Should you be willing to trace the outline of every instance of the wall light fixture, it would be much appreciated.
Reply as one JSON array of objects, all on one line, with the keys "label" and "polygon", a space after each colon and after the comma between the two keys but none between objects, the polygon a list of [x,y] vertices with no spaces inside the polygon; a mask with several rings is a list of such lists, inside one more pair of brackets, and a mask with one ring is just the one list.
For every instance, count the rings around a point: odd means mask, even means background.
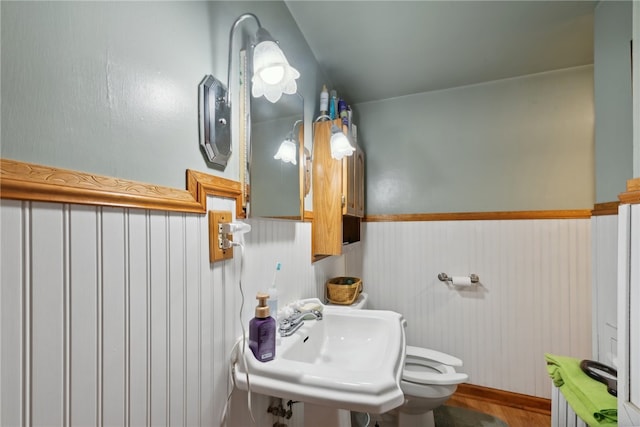
[{"label": "wall light fixture", "polygon": [[[334,123],[332,123],[330,131],[331,131],[330,143],[331,153],[331,157],[336,160],[340,160],[347,156],[351,156],[356,150],[351,143],[348,136]],[[330,115],[321,115],[314,121],[318,122],[331,120]]]},{"label": "wall light fixture", "polygon": [[245,13],[236,19],[231,28],[229,35],[228,64],[227,82],[226,86],[212,75],[206,75],[199,85],[199,104],[200,146],[207,159],[218,169],[224,170],[231,155],[231,94],[230,85],[232,66],[234,32],[242,21],[251,18],[256,21],[258,28],[252,43],[253,56],[248,68],[254,70],[252,78],[252,96],[257,97],[263,96],[272,103],[278,102],[283,93],[292,94],[297,92],[297,84],[295,80],[301,76],[295,68],[290,66],[284,54],[277,43],[265,28],[263,28],[257,16],[251,13]]},{"label": "wall light fixture", "polygon": [[331,137],[330,139],[331,155],[333,159],[340,160],[346,156],[351,156],[355,150],[355,149],[351,144],[348,138],[336,124],[332,124],[331,129]]}]

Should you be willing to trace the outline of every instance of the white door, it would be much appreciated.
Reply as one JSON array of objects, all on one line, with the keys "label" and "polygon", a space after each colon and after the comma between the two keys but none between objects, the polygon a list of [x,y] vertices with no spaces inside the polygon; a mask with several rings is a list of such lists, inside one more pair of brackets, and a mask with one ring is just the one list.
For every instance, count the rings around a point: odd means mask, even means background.
[{"label": "white door", "polygon": [[[619,249],[624,251],[619,253],[618,274],[618,323],[623,326],[618,335],[618,343],[619,359],[623,361],[618,370],[618,417],[620,426],[640,426],[640,203],[632,205],[621,205],[619,211]],[[636,0],[633,3],[633,65],[633,106],[634,176],[640,176],[640,1]]]},{"label": "white door", "polygon": [[619,209],[619,229],[618,240],[619,244],[618,283],[618,344],[618,355],[620,363],[618,371],[618,420],[620,426],[640,426],[640,205],[621,205]]}]

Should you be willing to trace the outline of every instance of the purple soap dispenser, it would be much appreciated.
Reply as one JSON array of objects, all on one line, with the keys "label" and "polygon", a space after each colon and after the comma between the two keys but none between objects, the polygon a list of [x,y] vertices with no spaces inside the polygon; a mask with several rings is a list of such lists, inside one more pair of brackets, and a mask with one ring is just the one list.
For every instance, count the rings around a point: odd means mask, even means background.
[{"label": "purple soap dispenser", "polygon": [[270,316],[269,308],[266,302],[268,295],[263,293],[258,293],[255,298],[259,301],[255,311],[255,317],[250,321],[249,328],[249,346],[257,360],[264,362],[269,361],[274,359],[276,342],[275,338],[276,330],[276,323],[274,318]]}]

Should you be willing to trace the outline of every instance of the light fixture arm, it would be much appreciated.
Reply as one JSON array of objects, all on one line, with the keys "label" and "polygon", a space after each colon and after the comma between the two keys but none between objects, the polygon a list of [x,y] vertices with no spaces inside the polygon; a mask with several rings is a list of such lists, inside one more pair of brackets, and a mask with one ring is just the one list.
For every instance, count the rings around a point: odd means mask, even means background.
[{"label": "light fixture arm", "polygon": [[299,119],[295,121],[293,126],[292,129],[291,134],[294,135],[295,135],[295,131],[296,127],[297,126],[303,122],[303,120]]},{"label": "light fixture arm", "polygon": [[[295,121],[291,131],[292,139],[297,142],[300,143],[300,138],[295,136],[296,127],[302,124],[303,124],[303,120],[299,119]],[[301,149],[302,152],[301,155],[304,155],[305,146],[304,148],[304,142],[302,142]],[[313,140],[312,143],[313,145]],[[310,159],[310,154],[309,157]]]},{"label": "light fixture arm", "polygon": [[229,35],[228,58],[227,89],[225,99],[225,103],[230,106],[231,94],[231,76],[232,70],[233,48],[233,40],[234,32],[241,22],[247,19],[252,18],[256,21],[259,29],[263,27],[262,26],[258,18],[255,14],[251,13],[244,13],[235,20],[230,30]]}]

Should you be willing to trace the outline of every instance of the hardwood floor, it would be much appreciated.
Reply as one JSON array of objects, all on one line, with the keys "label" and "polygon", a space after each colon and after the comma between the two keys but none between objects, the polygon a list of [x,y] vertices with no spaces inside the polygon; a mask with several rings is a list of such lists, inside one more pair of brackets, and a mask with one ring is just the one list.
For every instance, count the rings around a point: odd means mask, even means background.
[{"label": "hardwood floor", "polygon": [[[510,427],[551,427],[551,401],[547,399],[468,384],[461,384],[451,398],[444,405],[470,409],[491,415],[503,421]],[[393,425],[397,422],[392,419],[385,419],[383,415],[372,415],[370,426],[379,426],[383,427]],[[456,426],[440,426],[444,427],[458,427]]]},{"label": "hardwood floor", "polygon": [[535,397],[467,384],[462,384],[446,404],[446,405],[468,408],[492,415],[502,420],[511,427],[549,427],[551,423],[551,406],[549,400]]}]

